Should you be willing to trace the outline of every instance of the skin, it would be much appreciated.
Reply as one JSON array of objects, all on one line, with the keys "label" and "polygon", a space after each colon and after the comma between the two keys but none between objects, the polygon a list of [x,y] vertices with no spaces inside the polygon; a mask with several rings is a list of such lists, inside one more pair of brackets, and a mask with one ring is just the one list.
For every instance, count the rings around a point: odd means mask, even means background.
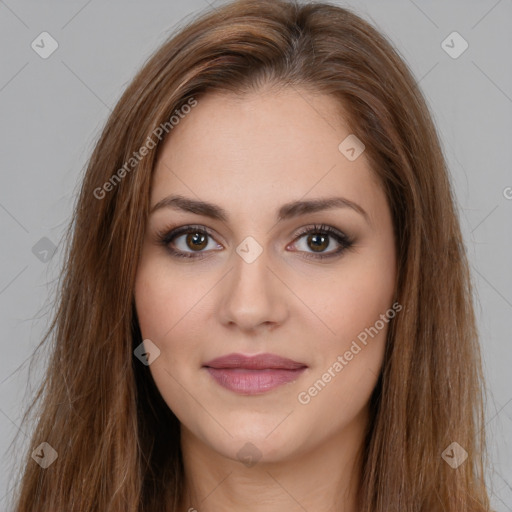
[{"label": "skin", "polygon": [[[150,215],[136,280],[135,299],[142,334],[161,350],[149,369],[162,396],[181,422],[186,484],[182,510],[196,509],[200,512],[231,510],[262,511],[338,510],[355,512],[360,463],[358,456],[368,421],[368,402],[382,365],[388,323],[306,405],[298,402],[298,394],[308,390],[350,347],[356,336],[376,322],[394,303],[396,260],[391,213],[384,194],[371,171],[365,153],[350,162],[337,147],[351,132],[340,113],[342,108],[332,97],[287,88],[278,92],[261,90],[241,97],[216,92],[205,95],[165,141],[154,172],[150,207],[172,194],[214,203],[228,212],[227,222],[169,207],[160,208]],[[218,385],[203,367],[208,360],[234,352],[248,354],[272,353],[304,363],[309,367],[294,381],[257,396],[240,395]],[[190,224],[205,226],[212,233],[202,259],[176,258],[157,239],[157,232]],[[354,245],[335,257],[317,260],[304,256],[317,254],[305,235],[297,239],[298,230],[319,223],[334,227],[354,239]],[[338,195],[356,203],[366,211],[369,220],[352,208],[334,208],[278,221],[276,209],[291,201],[324,198]],[[252,236],[264,250],[254,262],[248,264],[235,250],[247,236]],[[174,240],[173,247],[197,255],[184,234]],[[244,447],[257,461],[253,466],[242,463],[238,453]],[[325,253],[333,252],[340,245],[331,237]]]}]

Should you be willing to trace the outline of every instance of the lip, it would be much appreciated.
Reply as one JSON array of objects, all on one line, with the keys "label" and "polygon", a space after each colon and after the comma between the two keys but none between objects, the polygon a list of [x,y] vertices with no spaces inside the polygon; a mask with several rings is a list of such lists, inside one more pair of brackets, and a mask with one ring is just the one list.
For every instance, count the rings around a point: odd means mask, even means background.
[{"label": "lip", "polygon": [[234,353],[211,360],[203,365],[216,382],[223,387],[236,393],[246,395],[262,394],[295,380],[306,370],[307,366],[303,363],[268,353],[250,356]]}]

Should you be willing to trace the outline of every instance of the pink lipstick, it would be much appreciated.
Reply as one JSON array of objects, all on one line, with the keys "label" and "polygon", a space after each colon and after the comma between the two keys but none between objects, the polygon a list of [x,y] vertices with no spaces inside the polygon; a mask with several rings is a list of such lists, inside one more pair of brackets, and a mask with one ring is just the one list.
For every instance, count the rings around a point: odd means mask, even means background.
[{"label": "pink lipstick", "polygon": [[216,382],[225,388],[237,393],[247,395],[261,394],[297,379],[308,366],[304,364],[272,354],[261,354],[253,356],[232,353],[212,360],[203,365]]}]

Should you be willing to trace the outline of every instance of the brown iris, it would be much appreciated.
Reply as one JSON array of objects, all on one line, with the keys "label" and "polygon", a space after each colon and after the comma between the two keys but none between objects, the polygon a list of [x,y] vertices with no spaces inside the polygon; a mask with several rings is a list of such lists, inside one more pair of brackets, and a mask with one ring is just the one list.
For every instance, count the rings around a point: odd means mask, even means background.
[{"label": "brown iris", "polygon": [[207,246],[207,235],[200,233],[189,233],[186,238],[186,242],[188,247],[194,250],[200,250]]},{"label": "brown iris", "polygon": [[310,246],[314,251],[319,252],[323,251],[328,247],[329,243],[329,237],[321,234],[310,234],[307,239],[308,244],[313,243]]}]

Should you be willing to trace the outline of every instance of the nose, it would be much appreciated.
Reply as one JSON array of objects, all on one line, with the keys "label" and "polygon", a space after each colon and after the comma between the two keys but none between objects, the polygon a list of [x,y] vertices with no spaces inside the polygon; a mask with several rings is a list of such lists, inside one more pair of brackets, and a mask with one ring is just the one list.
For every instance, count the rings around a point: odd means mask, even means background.
[{"label": "nose", "polygon": [[265,249],[256,260],[249,263],[237,254],[233,255],[233,263],[234,267],[229,273],[224,283],[218,311],[222,324],[231,328],[235,325],[241,330],[249,332],[264,329],[271,330],[285,322],[289,314],[289,298],[286,294],[287,290],[283,283],[276,275],[276,270],[270,267]]}]

